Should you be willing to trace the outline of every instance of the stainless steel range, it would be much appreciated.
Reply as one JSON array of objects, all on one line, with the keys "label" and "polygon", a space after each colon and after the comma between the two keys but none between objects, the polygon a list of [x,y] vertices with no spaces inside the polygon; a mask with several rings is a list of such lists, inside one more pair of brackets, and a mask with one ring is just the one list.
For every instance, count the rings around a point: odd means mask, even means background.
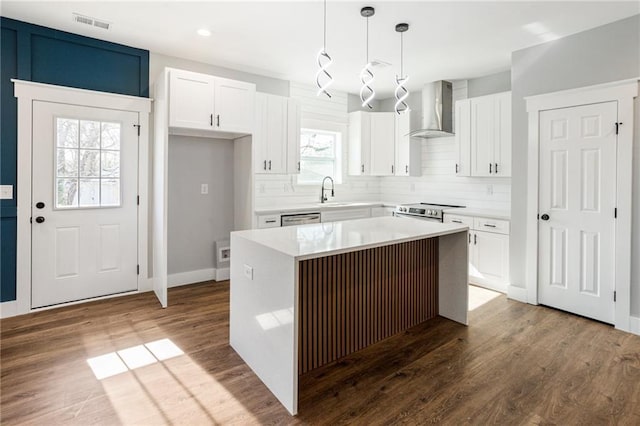
[{"label": "stainless steel range", "polygon": [[443,209],[452,208],[461,208],[465,206],[433,204],[426,203],[399,205],[394,209],[394,216],[399,217],[409,217],[438,222],[443,222]]}]

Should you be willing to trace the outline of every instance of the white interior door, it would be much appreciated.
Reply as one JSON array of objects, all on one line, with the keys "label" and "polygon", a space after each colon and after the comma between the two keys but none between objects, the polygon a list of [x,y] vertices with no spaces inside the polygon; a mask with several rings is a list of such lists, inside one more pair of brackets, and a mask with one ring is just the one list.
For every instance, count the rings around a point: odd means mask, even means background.
[{"label": "white interior door", "polygon": [[137,133],[138,113],[34,101],[33,112],[32,240],[32,308],[137,290],[137,192],[138,138]]},{"label": "white interior door", "polygon": [[615,134],[615,124],[617,117],[617,102],[596,104],[545,111],[540,114],[540,129],[539,256],[539,302],[554,307],[609,323],[614,323],[614,268],[616,169],[617,138]]}]

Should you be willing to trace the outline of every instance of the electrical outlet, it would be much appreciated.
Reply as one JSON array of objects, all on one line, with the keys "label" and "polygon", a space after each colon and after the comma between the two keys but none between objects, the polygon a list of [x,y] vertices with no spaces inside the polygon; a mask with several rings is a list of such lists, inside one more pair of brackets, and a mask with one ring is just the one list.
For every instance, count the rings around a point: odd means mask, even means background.
[{"label": "electrical outlet", "polygon": [[204,183],[202,184],[201,185],[201,194],[204,195],[208,194],[209,192],[208,184]]},{"label": "electrical outlet", "polygon": [[247,279],[252,280],[253,280],[253,268],[250,266],[246,264],[244,264],[244,275]]},{"label": "electrical outlet", "polygon": [[13,199],[13,185],[0,185],[0,199]]}]

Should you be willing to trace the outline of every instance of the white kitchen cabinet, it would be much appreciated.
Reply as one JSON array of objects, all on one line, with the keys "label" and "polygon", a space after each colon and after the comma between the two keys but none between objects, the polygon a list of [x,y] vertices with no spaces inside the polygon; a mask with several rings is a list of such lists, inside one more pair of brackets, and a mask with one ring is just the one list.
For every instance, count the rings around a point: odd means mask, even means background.
[{"label": "white kitchen cabinet", "polygon": [[214,123],[216,130],[228,132],[243,133],[249,134],[253,132],[254,119],[253,114],[254,110],[255,86],[254,84],[233,80],[223,78],[215,77],[214,82],[214,110],[215,118]]},{"label": "white kitchen cabinet", "polygon": [[478,285],[502,292],[506,292],[509,281],[509,221],[490,218],[445,214],[444,222],[460,223],[469,226],[469,282]]},{"label": "white kitchen cabinet", "polygon": [[410,128],[410,110],[406,110],[400,114],[393,113],[395,120],[395,163],[394,174],[397,176],[420,176],[422,167],[421,162],[421,140],[413,139],[409,136]]},{"label": "white kitchen cabinet", "polygon": [[330,222],[348,220],[358,219],[371,217],[371,208],[358,208],[356,209],[347,209],[333,210],[321,211],[321,222]]},{"label": "white kitchen cabinet", "polygon": [[169,126],[172,127],[194,129],[209,130],[213,130],[214,110],[214,77],[207,75],[191,72],[179,70],[172,70],[169,74],[169,88],[170,92],[169,101]]},{"label": "white kitchen cabinet", "polygon": [[169,128],[180,129],[225,133],[227,137],[253,133],[255,84],[232,80],[183,70],[171,69],[169,73]]},{"label": "white kitchen cabinet", "polygon": [[371,149],[371,114],[366,112],[358,111],[349,114],[349,130],[348,153],[348,171],[349,175],[371,175],[370,165]]},{"label": "white kitchen cabinet", "polygon": [[299,173],[300,139],[300,104],[295,100],[279,96],[257,93],[256,98],[255,114],[256,128],[253,137],[254,154],[253,152],[255,174],[282,174],[286,173],[293,174]]},{"label": "white kitchen cabinet", "polygon": [[257,228],[266,228],[281,227],[281,214],[269,214],[267,215],[257,215]]},{"label": "white kitchen cabinet", "polygon": [[471,176],[471,101],[468,99],[456,101],[455,108],[455,129],[456,157],[455,172],[457,176]]},{"label": "white kitchen cabinet", "polygon": [[376,112],[371,114],[371,174],[375,176],[386,176],[393,175],[395,170],[394,160],[395,158],[395,120],[394,113],[386,113]]},{"label": "white kitchen cabinet", "polygon": [[471,176],[488,176],[507,177],[511,175],[511,93],[507,92],[494,95],[491,95],[470,99],[471,111]]}]

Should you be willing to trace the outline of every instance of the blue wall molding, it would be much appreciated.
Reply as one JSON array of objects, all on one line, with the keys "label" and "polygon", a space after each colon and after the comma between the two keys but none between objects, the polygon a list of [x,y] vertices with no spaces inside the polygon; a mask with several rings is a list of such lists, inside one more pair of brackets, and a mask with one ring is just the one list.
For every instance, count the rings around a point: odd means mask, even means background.
[{"label": "blue wall molding", "polygon": [[0,184],[14,186],[14,200],[0,200],[0,302],[16,300],[16,244],[17,144],[17,104],[11,79],[17,79],[77,88],[142,97],[149,97],[149,51],[130,47],[6,18],[0,17],[1,42],[0,65]]}]

